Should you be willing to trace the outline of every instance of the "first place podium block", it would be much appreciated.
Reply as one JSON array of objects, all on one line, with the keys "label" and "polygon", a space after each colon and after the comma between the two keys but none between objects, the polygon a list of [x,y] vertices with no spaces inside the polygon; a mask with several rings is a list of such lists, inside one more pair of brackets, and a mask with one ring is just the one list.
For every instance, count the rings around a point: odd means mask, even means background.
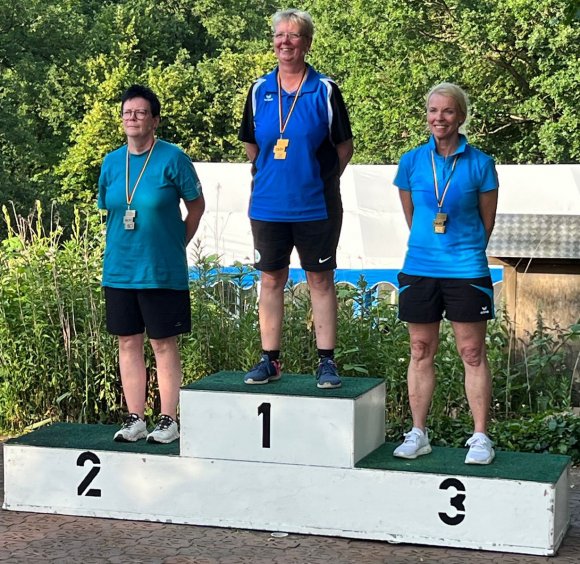
[{"label": "first place podium block", "polygon": [[[464,465],[465,449],[433,447],[433,453],[411,461],[392,457],[393,443],[372,448],[379,416],[384,418],[384,404],[377,406],[378,396],[384,397],[384,383],[375,379],[344,378],[342,390],[317,391],[313,377],[286,375],[277,385],[247,386],[240,382],[241,373],[218,373],[182,390],[182,444],[115,443],[112,439],[116,426],[56,424],[7,442],[4,447],[5,509],[26,511],[278,531],[544,555],[555,555],[569,525],[568,474],[571,459],[564,456],[498,452],[493,465],[481,466]],[[299,386],[291,394],[283,386]],[[359,460],[348,467],[345,461]]]},{"label": "first place podium block", "polygon": [[336,389],[318,389],[314,376],[284,374],[283,379],[264,385],[248,385],[243,382],[243,372],[220,372],[189,385],[181,390],[181,455],[198,458],[221,459],[351,468],[361,459],[384,443],[385,415],[385,384],[382,378],[349,378],[343,387]]}]

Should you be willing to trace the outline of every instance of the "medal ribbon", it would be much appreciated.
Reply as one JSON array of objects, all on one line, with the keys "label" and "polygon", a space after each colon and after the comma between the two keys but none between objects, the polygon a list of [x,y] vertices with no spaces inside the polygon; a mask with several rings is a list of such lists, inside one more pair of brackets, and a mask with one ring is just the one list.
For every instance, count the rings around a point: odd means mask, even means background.
[{"label": "medal ribbon", "polygon": [[293,111],[299,96],[301,90],[306,78],[308,67],[305,67],[300,83],[295,95],[294,100],[292,104],[288,114],[285,120],[283,120],[282,101],[282,87],[281,83],[280,72],[278,71],[277,81],[278,83],[278,90],[279,112],[279,123],[280,137],[281,139],[285,130]]},{"label": "medal ribbon", "polygon": [[459,155],[456,155],[453,162],[451,172],[440,198],[439,193],[439,189],[436,171],[436,167],[434,157],[434,152],[432,149],[431,154],[431,160],[434,183],[435,194],[438,206],[439,211],[441,211],[446,194],[450,185],[451,180],[459,157]]},{"label": "medal ribbon", "polygon": [[129,209],[135,193],[141,179],[143,175],[148,164],[154,149],[157,139],[155,139],[149,151],[149,153],[141,170],[136,182],[131,191],[129,189],[130,176],[129,169],[129,149],[127,146],[126,159],[126,200],[128,208]]}]

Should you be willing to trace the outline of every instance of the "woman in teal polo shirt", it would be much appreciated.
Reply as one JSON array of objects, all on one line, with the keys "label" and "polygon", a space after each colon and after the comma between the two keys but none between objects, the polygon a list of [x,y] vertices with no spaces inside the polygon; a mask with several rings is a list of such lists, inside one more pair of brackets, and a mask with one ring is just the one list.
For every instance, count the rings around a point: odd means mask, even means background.
[{"label": "woman in teal polo shirt", "polygon": [[309,13],[291,9],[275,13],[273,17],[273,43],[278,65],[273,71],[257,80],[249,91],[239,136],[252,163],[253,182],[249,209],[255,250],[255,266],[261,273],[259,312],[262,352],[261,361],[245,375],[246,384],[264,384],[280,378],[280,350],[285,288],[292,249],[296,248],[306,274],[311,296],[319,360],[317,371],[317,386],[321,388],[337,388],[342,384],[333,359],[336,336],[336,315],[337,307],[334,280],[336,253],[342,222],[342,208],[340,194],[340,177],[353,153],[352,134],[346,108],[337,85],[305,62],[305,57],[311,46],[314,29]]},{"label": "woman in teal polo shirt", "polygon": [[[126,402],[129,413],[122,427],[114,436],[115,441],[132,442],[145,438],[152,443],[170,443],[178,438],[177,410],[182,374],[177,335],[190,331],[191,323],[186,246],[197,230],[205,206],[200,184],[191,159],[176,146],[154,136],[160,120],[160,103],[154,92],[142,85],[133,85],[122,95],[121,116],[128,143],[105,156],[99,180],[99,208],[107,211],[107,229],[102,282],[105,294],[107,325],[109,332],[118,336],[120,373]],[[144,418],[146,394],[146,373],[144,357],[144,334],[146,330],[155,356],[161,408],[156,427],[148,434]],[[180,204],[183,200],[187,213],[183,220]]]},{"label": "woman in teal polo shirt", "polygon": [[399,278],[399,318],[407,322],[410,337],[411,355],[407,376],[413,427],[405,436],[405,440],[394,452],[394,456],[411,459],[431,452],[426,423],[435,383],[434,358],[439,344],[439,326],[443,315],[450,321],[455,335],[457,348],[464,364],[466,393],[474,421],[474,434],[467,442],[469,449],[465,460],[466,464],[488,464],[495,458],[492,444],[487,435],[487,423],[491,397],[491,379],[485,344],[486,324],[494,315],[493,289],[485,250],[494,226],[498,193],[498,180],[493,159],[467,143],[467,138],[458,131],[468,117],[467,95],[455,84],[443,83],[434,87],[427,96],[427,122],[431,135],[429,142],[403,154],[393,183],[398,187],[403,209],[410,231],[407,254]]}]

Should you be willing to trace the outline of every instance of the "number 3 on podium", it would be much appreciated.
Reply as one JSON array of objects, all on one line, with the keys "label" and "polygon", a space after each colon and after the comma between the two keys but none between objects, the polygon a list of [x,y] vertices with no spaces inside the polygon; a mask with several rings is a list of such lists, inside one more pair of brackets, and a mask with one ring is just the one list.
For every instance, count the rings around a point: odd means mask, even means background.
[{"label": "number 3 on podium", "polygon": [[438,489],[445,490],[452,488],[456,488],[457,493],[454,497],[450,498],[450,505],[456,509],[456,514],[450,517],[447,513],[439,512],[439,517],[445,524],[453,526],[459,525],[465,518],[465,509],[464,502],[467,496],[461,492],[465,492],[465,488],[461,481],[455,478],[448,478],[443,481]]}]

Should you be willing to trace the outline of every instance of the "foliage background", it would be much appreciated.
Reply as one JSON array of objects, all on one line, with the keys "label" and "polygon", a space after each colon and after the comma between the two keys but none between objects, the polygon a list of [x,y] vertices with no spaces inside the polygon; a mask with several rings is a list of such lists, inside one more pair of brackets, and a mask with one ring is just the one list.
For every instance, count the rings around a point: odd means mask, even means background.
[{"label": "foliage background", "polygon": [[[26,220],[3,208],[8,235],[0,246],[0,431],[16,432],[52,421],[113,422],[122,420],[124,408],[118,375],[116,339],[105,331],[103,301],[100,286],[100,259],[104,244],[103,229],[92,213],[75,212],[71,236],[66,239],[52,211],[48,229],[43,228],[43,209],[38,205],[35,216]],[[499,448],[568,454],[580,463],[580,419],[571,413],[571,392],[574,375],[565,365],[566,349],[571,340],[580,337],[580,324],[568,328],[546,327],[540,318],[535,332],[516,342],[507,319],[502,316],[490,324],[487,339],[491,371],[494,376],[491,433]],[[256,277],[256,272],[241,263],[233,274],[221,273],[217,256],[204,256],[201,246],[194,250],[196,276],[191,284],[193,331],[180,339],[185,383],[221,370],[246,370],[257,360],[260,351],[256,284],[245,290],[241,280]],[[410,423],[406,381],[409,344],[405,325],[397,320],[396,308],[386,296],[377,295],[361,277],[356,287],[340,284],[336,357],[345,378],[366,375],[385,378],[386,386],[386,438],[397,441]],[[435,444],[461,446],[473,429],[463,388],[463,368],[448,324],[444,323],[436,363],[438,382],[428,423]],[[313,374],[317,360],[310,297],[301,285],[288,288],[284,324],[283,372]],[[152,419],[159,411],[155,366],[151,350],[147,347],[148,389],[147,416]]]},{"label": "foliage background", "polygon": [[[147,83],[162,99],[162,137],[183,147],[195,161],[243,161],[245,157],[236,133],[250,82],[273,67],[269,17],[283,5],[266,0],[0,0],[0,204],[5,206],[0,235],[0,429],[20,431],[48,420],[111,421],[119,417],[122,407],[114,340],[105,333],[99,282],[103,231],[95,212],[96,182],[103,155],[124,142],[118,113],[120,94],[131,82]],[[355,163],[395,163],[402,153],[425,139],[424,94],[434,84],[445,79],[461,84],[473,99],[470,140],[502,163],[577,163],[580,156],[580,81],[578,8],[576,0],[343,0],[302,0],[293,5],[311,12],[317,29],[309,62],[338,81],[349,107],[355,138]],[[578,460],[579,419],[569,415],[571,378],[562,361],[566,342],[578,335],[578,328],[546,328],[541,321],[526,342],[513,342],[506,319],[492,326],[488,337],[495,380],[492,430],[501,447],[570,453]],[[191,379],[221,368],[244,369],[255,361],[258,335],[255,291],[244,292],[214,272],[216,257],[197,256],[200,277],[192,287],[192,312],[196,331],[182,343],[186,375]],[[389,385],[388,432],[394,440],[409,423],[404,370],[408,353],[407,336],[387,301],[370,302],[363,280],[357,288],[341,287],[338,356],[345,375],[382,375]],[[445,332],[437,362],[442,378],[435,397],[431,423],[435,439],[443,444],[464,436],[469,425],[460,377],[462,370],[451,338]],[[308,296],[292,287],[284,327],[287,344],[286,371],[310,372],[314,347]],[[526,352],[524,364],[517,352],[522,346]],[[155,409],[151,385],[149,410]]]},{"label": "foliage background", "polygon": [[[26,214],[39,198],[47,209],[54,199],[70,224],[73,205],[93,207],[97,174],[104,154],[123,142],[117,105],[122,91],[133,82],[144,82],[158,92],[162,101],[162,137],[179,144],[197,161],[243,161],[244,157],[237,130],[247,90],[253,80],[274,66],[270,37],[270,16],[283,5],[265,0],[0,0],[0,203],[14,200],[20,213]],[[466,89],[474,102],[470,139],[502,163],[576,163],[580,156],[580,83],[578,7],[576,0],[346,0],[337,5],[334,0],[306,0],[294,2],[296,7],[310,10],[317,30],[309,60],[319,70],[338,80],[350,110],[356,144],[354,163],[396,163],[401,153],[425,139],[423,96],[432,85],[443,80],[455,81]]]}]

